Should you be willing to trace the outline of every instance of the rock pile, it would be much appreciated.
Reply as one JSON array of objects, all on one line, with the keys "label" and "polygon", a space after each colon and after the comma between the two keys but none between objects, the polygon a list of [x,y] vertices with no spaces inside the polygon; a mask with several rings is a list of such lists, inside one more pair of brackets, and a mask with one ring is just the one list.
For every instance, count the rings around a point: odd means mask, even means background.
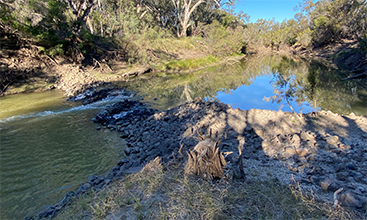
[{"label": "rock pile", "polygon": [[148,108],[143,104],[137,101],[127,101],[117,104],[99,113],[94,120],[110,129],[114,129],[122,133],[121,137],[125,138],[128,146],[125,150],[128,157],[120,169],[129,169],[137,166],[141,167],[159,155],[166,162],[171,159],[179,156],[180,142],[184,145],[182,152],[193,150],[198,141],[195,135],[198,131],[204,131],[207,135],[210,130],[218,134],[223,143],[219,147],[221,152],[230,151],[234,153],[225,158],[229,163],[226,167],[234,176],[238,175],[236,170],[239,154],[243,159],[244,171],[249,178],[254,178],[252,174],[256,168],[248,168],[257,163],[260,171],[265,167],[272,168],[267,170],[268,176],[262,178],[275,178],[286,184],[298,182],[307,190],[317,193],[317,198],[333,203],[333,193],[338,189],[343,188],[340,198],[341,204],[358,209],[366,207],[367,201],[367,132],[367,117],[344,116],[322,111],[318,115],[310,114],[299,117],[287,112],[260,110],[241,111],[219,102],[202,101],[186,103],[176,108],[160,112]]},{"label": "rock pile", "polygon": [[261,110],[254,109],[243,111],[218,102],[196,100],[165,111],[158,111],[150,108],[142,102],[134,100],[126,100],[109,106],[96,115],[93,121],[102,125],[104,129],[116,130],[121,133],[121,137],[126,140],[127,146],[125,150],[126,158],[120,160],[105,177],[90,176],[88,182],[76,191],[75,195],[83,194],[85,188],[91,188],[97,191],[114,180],[120,178],[127,173],[136,172],[142,167],[159,156],[164,163],[187,154],[191,150],[198,144],[197,134],[202,131],[201,135],[209,134],[209,131],[216,134],[221,143],[218,147],[221,152],[234,152],[227,155],[223,164],[228,163],[224,168],[225,176],[242,177],[243,172],[248,180],[261,181],[277,180],[283,184],[298,184],[305,193],[312,193],[315,198],[332,204],[334,200],[334,191],[344,188],[338,196],[339,204],[359,210],[366,210],[367,203],[367,118],[362,116],[343,116],[323,111],[316,115],[311,113],[300,117],[288,112]]}]

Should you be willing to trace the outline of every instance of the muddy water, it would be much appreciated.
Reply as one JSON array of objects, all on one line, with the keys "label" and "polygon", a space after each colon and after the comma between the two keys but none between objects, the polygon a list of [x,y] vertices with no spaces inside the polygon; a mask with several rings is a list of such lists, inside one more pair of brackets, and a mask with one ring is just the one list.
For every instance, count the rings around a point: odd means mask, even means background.
[{"label": "muddy water", "polygon": [[50,204],[54,204],[62,199],[64,195],[84,183],[89,175],[96,174],[101,174],[109,170],[121,156],[124,144],[116,132],[106,130],[96,131],[96,125],[90,121],[105,103],[100,103],[96,105],[82,106],[77,103],[70,103],[59,93],[54,91],[44,93],[26,94],[4,97],[0,99],[0,189],[1,195],[0,204],[1,210],[0,219],[23,219],[27,215],[35,214]]}]

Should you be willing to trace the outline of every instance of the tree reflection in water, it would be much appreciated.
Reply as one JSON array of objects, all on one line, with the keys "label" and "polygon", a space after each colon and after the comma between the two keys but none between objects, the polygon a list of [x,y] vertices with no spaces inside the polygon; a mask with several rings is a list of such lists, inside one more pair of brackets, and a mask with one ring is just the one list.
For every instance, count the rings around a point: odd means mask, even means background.
[{"label": "tree reflection in water", "polygon": [[[161,109],[165,109],[170,108],[199,97],[215,100],[218,98],[218,94],[224,94],[231,97],[231,100],[237,100],[238,107],[243,109],[256,108],[256,106],[249,106],[244,103],[256,98],[254,94],[270,90],[273,90],[273,94],[268,94],[261,96],[260,100],[255,101],[265,103],[262,97],[267,96],[267,101],[271,101],[275,103],[279,103],[278,106],[285,105],[290,105],[292,111],[301,112],[302,108],[315,111],[320,109],[325,110],[330,110],[337,113],[346,114],[353,112],[358,115],[367,115],[367,85],[365,79],[358,79],[346,81],[340,80],[349,75],[347,71],[338,70],[317,60],[308,60],[300,58],[290,58],[278,56],[251,57],[238,64],[213,67],[200,71],[187,74],[179,74],[155,73],[146,75],[142,78],[131,79],[127,84],[123,84],[123,86],[136,91],[145,98],[146,101],[154,103],[155,107]],[[257,79],[269,78],[270,84],[262,85],[264,87],[253,87]],[[238,92],[243,90],[244,86],[247,89],[245,94]]]}]

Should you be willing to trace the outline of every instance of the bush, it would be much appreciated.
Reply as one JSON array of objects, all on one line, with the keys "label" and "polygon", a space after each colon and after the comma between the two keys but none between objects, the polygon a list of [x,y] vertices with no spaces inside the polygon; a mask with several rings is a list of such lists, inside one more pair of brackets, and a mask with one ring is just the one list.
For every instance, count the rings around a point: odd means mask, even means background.
[{"label": "bush", "polygon": [[211,45],[211,49],[210,53],[219,56],[225,56],[233,54],[240,54],[243,50],[245,43],[242,41],[243,29],[242,27],[233,28],[229,27],[226,28],[217,21],[215,21],[211,24],[204,27],[204,38],[208,45]]}]

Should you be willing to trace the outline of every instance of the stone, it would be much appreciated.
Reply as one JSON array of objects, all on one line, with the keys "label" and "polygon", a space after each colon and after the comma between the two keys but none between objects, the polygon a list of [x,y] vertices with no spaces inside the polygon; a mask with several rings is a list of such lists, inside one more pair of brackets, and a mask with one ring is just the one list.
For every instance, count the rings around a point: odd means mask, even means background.
[{"label": "stone", "polygon": [[348,176],[349,178],[349,173],[344,171],[345,172],[340,172],[336,173],[336,178],[339,180],[345,181],[347,178]]},{"label": "stone", "polygon": [[352,170],[356,170],[357,169],[355,165],[352,163],[348,163],[346,166],[347,169]]},{"label": "stone", "polygon": [[87,180],[90,185],[94,185],[94,182],[97,178],[98,180],[98,177],[94,175],[90,175],[92,176],[89,176]]},{"label": "stone", "polygon": [[129,156],[131,152],[131,148],[127,147],[124,149],[125,154],[128,156]]},{"label": "stone", "polygon": [[338,184],[335,181],[328,178],[326,179],[325,180],[320,183],[322,184],[320,184],[323,191],[327,191],[334,192],[340,188]]},{"label": "stone", "polygon": [[300,138],[304,141],[310,141],[316,139],[308,132],[301,132],[300,134]]},{"label": "stone", "polygon": [[124,158],[120,160],[119,160],[117,164],[118,166],[122,166],[130,161],[128,160],[130,159]]},{"label": "stone", "polygon": [[105,178],[101,176],[99,177],[94,181],[95,185],[99,185],[100,184],[104,181]]},{"label": "stone", "polygon": [[356,181],[360,182],[363,178],[364,176],[360,173],[355,171],[351,171],[350,174]]},{"label": "stone", "polygon": [[296,152],[299,156],[303,157],[306,156],[309,152],[310,151],[306,148],[298,148],[297,150],[296,148]]},{"label": "stone", "polygon": [[325,138],[327,143],[328,144],[332,145],[336,145],[339,141],[339,137],[337,136],[329,136]]},{"label": "stone", "polygon": [[359,201],[358,196],[357,197],[354,193],[349,192],[342,194],[340,197],[340,201],[343,206],[345,206],[353,208],[358,208],[356,209],[362,208],[363,204]]},{"label": "stone", "polygon": [[111,179],[105,179],[104,183],[105,181],[105,185],[109,185],[112,181]]}]

